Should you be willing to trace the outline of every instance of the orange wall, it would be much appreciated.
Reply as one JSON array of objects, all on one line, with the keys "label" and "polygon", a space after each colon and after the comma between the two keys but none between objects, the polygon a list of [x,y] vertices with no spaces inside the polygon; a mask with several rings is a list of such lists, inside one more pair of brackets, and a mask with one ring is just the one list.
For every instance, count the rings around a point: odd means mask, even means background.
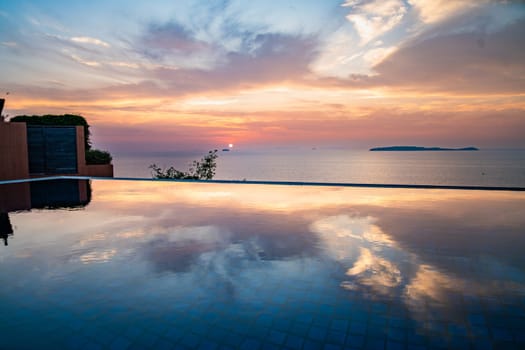
[{"label": "orange wall", "polygon": [[5,180],[29,178],[29,170],[26,123],[8,123],[0,122],[0,180]]},{"label": "orange wall", "polygon": [[83,126],[76,126],[76,134],[77,156],[77,171],[79,175],[87,175],[87,172],[85,158],[85,146],[84,131]]},{"label": "orange wall", "polygon": [[81,175],[93,177],[113,177],[113,165],[111,164],[105,164],[103,165],[86,165],[85,172],[81,174]]}]

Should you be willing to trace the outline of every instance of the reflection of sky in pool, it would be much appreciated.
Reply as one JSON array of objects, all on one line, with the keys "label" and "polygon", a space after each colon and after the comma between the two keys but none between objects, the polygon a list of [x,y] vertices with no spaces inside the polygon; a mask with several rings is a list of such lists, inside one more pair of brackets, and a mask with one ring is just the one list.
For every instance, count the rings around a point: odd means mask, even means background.
[{"label": "reflection of sky in pool", "polygon": [[[416,190],[169,183],[93,180],[92,200],[73,209],[35,209],[7,214],[13,234],[8,237],[9,246],[0,247],[0,320],[1,327],[0,348],[106,348],[117,349],[148,348],[288,348],[292,349],[395,348],[525,347],[525,197],[524,193],[438,190]],[[18,198],[7,185],[0,185],[4,222],[9,205],[7,198]]]}]

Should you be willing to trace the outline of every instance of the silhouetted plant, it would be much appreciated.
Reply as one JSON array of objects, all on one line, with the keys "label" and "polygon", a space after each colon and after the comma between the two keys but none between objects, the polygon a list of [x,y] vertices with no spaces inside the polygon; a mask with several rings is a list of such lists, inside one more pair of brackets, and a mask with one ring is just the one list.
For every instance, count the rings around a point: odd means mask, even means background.
[{"label": "silhouetted plant", "polygon": [[155,164],[150,165],[151,172],[154,179],[182,179],[205,180],[210,180],[214,177],[216,168],[217,150],[210,151],[199,161],[193,161],[191,166],[187,172],[183,172],[171,167],[164,169],[159,167]]},{"label": "silhouetted plant", "polygon": [[112,158],[111,154],[109,152],[95,149],[89,149],[91,150],[87,150],[85,154],[86,164],[89,165],[111,164]]}]

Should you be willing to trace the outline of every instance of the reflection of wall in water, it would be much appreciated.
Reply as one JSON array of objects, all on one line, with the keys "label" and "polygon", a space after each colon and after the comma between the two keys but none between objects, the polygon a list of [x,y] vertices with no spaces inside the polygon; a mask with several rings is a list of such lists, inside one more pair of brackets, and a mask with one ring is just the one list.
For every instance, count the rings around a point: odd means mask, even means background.
[{"label": "reflection of wall in water", "polygon": [[0,213],[0,239],[4,240],[4,245],[8,246],[8,240],[7,242],[8,237],[13,235],[13,229],[9,219],[9,217],[7,213]]},{"label": "reflection of wall in water", "polygon": [[52,180],[0,185],[0,238],[4,239],[4,244],[7,245],[7,239],[14,234],[9,218],[8,213],[15,211],[30,210],[34,208],[41,209],[53,209],[82,208],[89,204],[91,200],[91,186],[89,180]]}]

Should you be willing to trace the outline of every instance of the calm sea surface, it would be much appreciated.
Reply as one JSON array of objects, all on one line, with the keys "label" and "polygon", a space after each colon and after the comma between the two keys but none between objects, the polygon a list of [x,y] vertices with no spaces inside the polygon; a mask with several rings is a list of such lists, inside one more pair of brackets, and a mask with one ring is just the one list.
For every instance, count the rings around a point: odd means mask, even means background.
[{"label": "calm sea surface", "polygon": [[[458,185],[503,186],[525,186],[525,150],[484,150],[473,152],[377,152],[342,150],[305,149],[307,150],[255,152],[232,151],[219,153],[216,179],[243,180],[336,182],[361,183],[409,184]],[[148,166],[153,163],[163,167],[173,166],[180,170],[186,170],[193,159],[199,159],[201,155],[183,155],[175,154],[128,156],[114,155],[115,177],[151,177]]]}]

